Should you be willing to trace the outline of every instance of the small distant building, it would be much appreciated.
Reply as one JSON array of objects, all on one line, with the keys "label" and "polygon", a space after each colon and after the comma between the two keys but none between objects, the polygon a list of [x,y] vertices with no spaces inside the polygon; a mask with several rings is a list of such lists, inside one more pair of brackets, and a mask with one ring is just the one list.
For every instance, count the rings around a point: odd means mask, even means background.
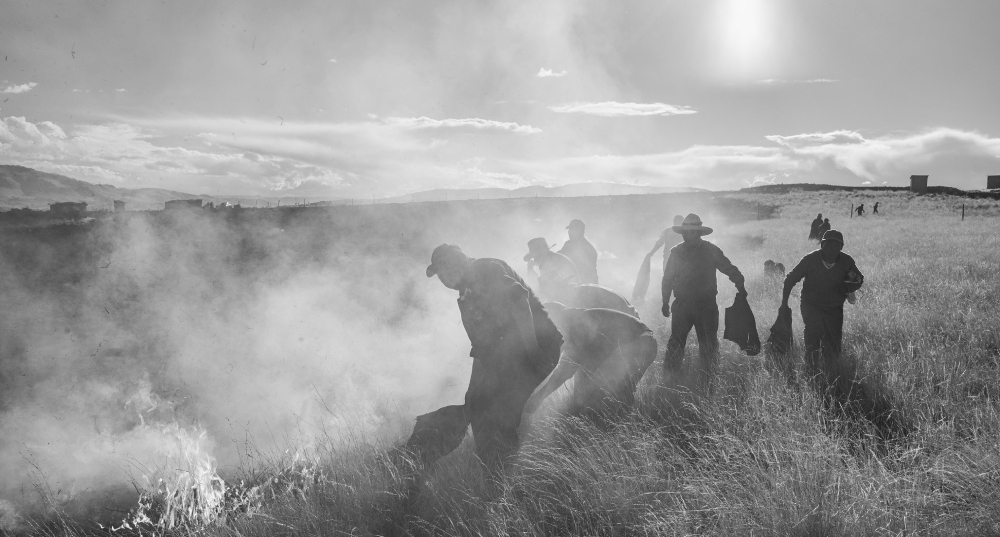
[{"label": "small distant building", "polygon": [[928,175],[910,175],[910,191],[916,193],[926,193],[928,184]]},{"label": "small distant building", "polygon": [[201,208],[202,204],[202,199],[189,199],[185,200],[170,200],[165,202],[164,210],[167,211],[176,210],[186,208]]},{"label": "small distant building", "polygon": [[87,210],[88,203],[84,202],[59,202],[49,204],[49,212],[55,215],[69,217],[77,217]]},{"label": "small distant building", "polygon": [[118,200],[114,200],[113,202],[114,212],[125,212],[126,208],[126,205],[124,201]]},{"label": "small distant building", "polygon": [[1000,175],[991,175],[987,177],[987,189],[1000,189]]}]

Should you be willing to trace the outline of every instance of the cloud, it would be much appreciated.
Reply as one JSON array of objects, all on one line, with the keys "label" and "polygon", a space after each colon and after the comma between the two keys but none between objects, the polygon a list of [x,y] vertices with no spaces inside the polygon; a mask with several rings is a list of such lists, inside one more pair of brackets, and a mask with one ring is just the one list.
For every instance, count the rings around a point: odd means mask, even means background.
[{"label": "cloud", "polygon": [[810,133],[787,136],[773,135],[765,136],[765,138],[778,144],[792,149],[818,145],[835,144],[857,144],[867,142],[863,136],[858,132],[845,130],[838,130],[825,133]]},{"label": "cloud", "polygon": [[477,118],[436,120],[427,117],[411,118],[390,117],[383,120],[384,124],[405,129],[463,128],[468,127],[483,130],[502,130],[524,135],[541,133],[541,129],[536,128],[529,125],[520,125],[516,123],[482,119]]},{"label": "cloud", "polygon": [[541,68],[535,76],[539,78],[554,77],[561,77],[567,75],[568,73],[567,71],[555,72],[549,69]]},{"label": "cloud", "polygon": [[4,90],[0,90],[0,94],[15,94],[22,93],[30,91],[38,85],[37,83],[33,82],[27,82],[29,83],[18,85],[9,85]]},{"label": "cloud", "polygon": [[127,92],[128,91],[124,88],[118,88],[114,91],[121,93]]},{"label": "cloud", "polygon": [[330,63],[338,63],[338,60],[333,58],[332,58],[327,61]]},{"label": "cloud", "polygon": [[596,103],[577,102],[561,105],[547,107],[552,111],[560,113],[580,113],[607,117],[628,116],[664,116],[690,114],[696,113],[696,111],[687,106],[678,106],[661,103],[622,103],[611,101]]},{"label": "cloud", "polygon": [[834,83],[840,81],[836,79],[817,78],[815,79],[794,79],[790,80],[784,79],[764,79],[755,81],[754,84],[763,85],[801,84]]}]

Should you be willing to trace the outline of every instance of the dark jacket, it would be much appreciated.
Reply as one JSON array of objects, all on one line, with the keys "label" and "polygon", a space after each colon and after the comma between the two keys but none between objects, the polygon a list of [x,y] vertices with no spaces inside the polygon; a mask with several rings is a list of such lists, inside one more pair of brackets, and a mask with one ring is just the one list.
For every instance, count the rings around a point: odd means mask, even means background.
[{"label": "dark jacket", "polygon": [[579,283],[583,283],[598,284],[597,265],[598,254],[594,246],[585,238],[578,239],[568,239],[558,253],[565,255],[574,263],[579,277]]},{"label": "dark jacket", "polygon": [[732,264],[719,247],[709,242],[702,240],[693,243],[683,242],[671,248],[661,284],[663,304],[668,304],[671,293],[681,300],[693,300],[714,299],[717,294],[716,270],[728,276],[733,283],[742,284],[745,280],[739,269]]}]

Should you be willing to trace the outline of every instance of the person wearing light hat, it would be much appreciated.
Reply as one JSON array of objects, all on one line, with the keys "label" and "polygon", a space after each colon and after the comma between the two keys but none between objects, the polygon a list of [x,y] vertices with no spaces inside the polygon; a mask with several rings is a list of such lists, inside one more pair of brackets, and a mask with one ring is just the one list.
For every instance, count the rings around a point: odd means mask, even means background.
[{"label": "person wearing light hat", "polygon": [[532,238],[528,243],[529,252],[522,259],[528,262],[528,270],[533,272],[533,268],[536,264],[539,269],[539,286],[541,294],[548,297],[552,286],[569,283],[580,283],[576,266],[570,258],[560,253],[552,251],[543,237]]},{"label": "person wearing light hat", "polygon": [[565,255],[573,262],[578,272],[579,283],[590,284],[598,284],[597,266],[598,254],[595,247],[584,237],[585,227],[584,222],[578,219],[573,219],[567,227],[569,239],[564,244],[558,253]]},{"label": "person wearing light hat", "polygon": [[[713,229],[704,225],[697,214],[691,213],[686,216],[680,225],[675,225],[671,229],[683,237],[683,242],[671,248],[664,272],[661,286],[663,303],[662,314],[666,317],[671,317],[671,332],[664,359],[664,370],[675,373],[681,369],[687,337],[693,327],[697,334],[701,364],[702,381],[710,382],[718,357],[718,342],[719,310],[716,301],[717,291],[716,270],[725,274],[736,287],[738,293],[745,295],[744,277],[737,267],[733,265],[718,246],[703,240],[702,236],[712,233]],[[672,293],[676,296],[672,306],[669,299]]]},{"label": "person wearing light hat", "polygon": [[829,381],[837,369],[837,364],[842,348],[843,320],[843,303],[864,284],[864,277],[851,256],[843,252],[844,238],[840,231],[831,229],[822,235],[820,248],[804,256],[785,278],[780,309],[789,309],[788,300],[792,290],[800,280],[804,280],[801,293],[800,306],[804,327],[804,337],[806,364],[812,374],[823,374],[822,381]]},{"label": "person wearing light hat", "polygon": [[537,297],[514,270],[502,260],[489,258],[474,259],[466,256],[457,245],[442,244],[433,251],[430,264],[426,270],[426,277],[437,276],[443,285],[459,292],[458,304],[463,324],[472,345],[470,355],[473,359],[471,379],[465,399],[465,410],[472,428],[476,453],[490,472],[499,470],[504,462],[519,446],[518,429],[524,405],[532,393],[552,371],[559,359],[562,337]]}]

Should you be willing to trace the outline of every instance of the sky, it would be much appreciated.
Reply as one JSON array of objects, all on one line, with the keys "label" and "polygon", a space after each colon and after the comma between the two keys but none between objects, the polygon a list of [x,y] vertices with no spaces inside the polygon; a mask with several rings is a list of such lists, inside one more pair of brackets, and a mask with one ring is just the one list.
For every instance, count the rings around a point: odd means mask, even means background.
[{"label": "sky", "polygon": [[516,187],[606,182],[728,190],[769,183],[814,183],[903,186],[911,174],[930,174],[930,184],[984,189],[987,175],[1000,175],[1000,40],[1000,3],[993,0],[631,0],[605,1],[368,0],[237,2],[172,0],[168,2],[4,0],[0,32],[0,164],[16,164],[92,182],[129,188],[158,187],[199,194],[311,196],[334,198],[395,196],[435,188]]}]

